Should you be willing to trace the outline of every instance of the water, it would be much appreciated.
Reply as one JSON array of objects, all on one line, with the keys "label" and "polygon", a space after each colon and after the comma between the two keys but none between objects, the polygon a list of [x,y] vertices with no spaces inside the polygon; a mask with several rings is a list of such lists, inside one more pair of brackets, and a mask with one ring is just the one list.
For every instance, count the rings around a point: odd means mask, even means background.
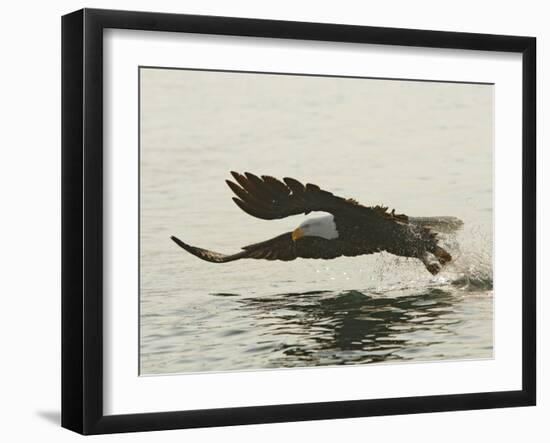
[{"label": "water", "polygon": [[[368,80],[144,69],[141,74],[140,360],[141,374],[158,374],[390,362],[493,358],[492,223],[493,86],[484,85]],[[169,239],[173,234],[190,244],[225,253],[234,253],[244,246],[294,229],[306,216],[266,222],[246,215],[231,200],[231,192],[224,182],[232,170],[293,177],[369,205],[383,204],[412,216],[453,215],[466,222],[461,232],[441,238],[456,260],[441,273],[432,277],[418,260],[396,257],[385,253],[332,260],[297,260],[290,262],[245,260],[224,264],[210,264],[185,253]]]}]

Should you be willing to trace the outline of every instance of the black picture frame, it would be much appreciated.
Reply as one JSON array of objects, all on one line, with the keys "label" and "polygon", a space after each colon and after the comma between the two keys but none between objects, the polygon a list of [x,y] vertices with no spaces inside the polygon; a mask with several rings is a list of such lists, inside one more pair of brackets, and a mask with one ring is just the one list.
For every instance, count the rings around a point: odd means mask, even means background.
[{"label": "black picture frame", "polygon": [[[341,418],[536,405],[536,102],[536,38],[526,37],[418,30],[191,15],[84,9],[63,16],[62,21],[62,426],[82,434],[94,434]],[[522,210],[523,231],[522,236],[522,389],[515,391],[466,393],[462,394],[262,406],[121,415],[103,415],[103,297],[103,147],[103,31],[108,28],[293,39],[508,52],[522,54],[523,83],[522,112],[523,203]]]}]

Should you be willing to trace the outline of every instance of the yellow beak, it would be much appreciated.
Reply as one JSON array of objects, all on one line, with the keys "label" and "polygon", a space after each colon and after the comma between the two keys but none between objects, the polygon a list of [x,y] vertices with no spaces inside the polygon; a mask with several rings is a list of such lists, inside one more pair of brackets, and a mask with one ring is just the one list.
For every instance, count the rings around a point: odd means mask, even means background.
[{"label": "yellow beak", "polygon": [[304,235],[304,233],[302,229],[298,227],[293,231],[291,237],[292,235],[292,240],[295,241]]}]

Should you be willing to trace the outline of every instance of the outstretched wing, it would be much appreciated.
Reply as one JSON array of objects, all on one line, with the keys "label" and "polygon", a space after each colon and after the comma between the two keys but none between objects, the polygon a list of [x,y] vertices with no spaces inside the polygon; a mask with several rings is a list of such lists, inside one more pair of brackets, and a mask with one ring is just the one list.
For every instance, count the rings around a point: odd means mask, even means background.
[{"label": "outstretched wing", "polygon": [[295,243],[292,239],[290,231],[288,232],[269,240],[259,243],[243,247],[241,251],[235,254],[227,255],[188,245],[173,235],[171,238],[175,243],[188,252],[203,260],[215,263],[225,263],[245,258],[249,258],[273,260],[282,260],[287,261],[297,259]]},{"label": "outstretched wing", "polygon": [[268,220],[279,219],[294,215],[316,211],[330,212],[334,215],[345,214],[353,216],[374,217],[383,217],[406,222],[408,218],[404,215],[398,215],[393,212],[387,212],[387,208],[379,206],[369,207],[364,206],[352,199],[347,199],[339,197],[312,184],[303,184],[293,178],[285,178],[281,181],[273,177],[264,175],[260,177],[247,172],[243,175],[236,172],[230,172],[237,183],[227,180],[226,182],[236,196],[232,199],[243,211],[255,217]]},{"label": "outstretched wing", "polygon": [[171,239],[179,246],[188,252],[203,260],[215,263],[223,263],[237,260],[244,257],[244,251],[231,255],[227,255],[192,246],[185,243],[176,237],[171,235]]},{"label": "outstretched wing", "polygon": [[335,240],[328,240],[318,237],[303,237],[293,242],[291,233],[289,232],[268,240],[243,247],[241,251],[235,254],[227,255],[188,245],[173,235],[171,238],[174,242],[188,252],[203,260],[215,263],[225,263],[245,258],[290,261],[297,258],[330,259],[338,257],[343,255],[348,256],[353,256],[367,253],[376,252],[375,250],[369,251]]}]

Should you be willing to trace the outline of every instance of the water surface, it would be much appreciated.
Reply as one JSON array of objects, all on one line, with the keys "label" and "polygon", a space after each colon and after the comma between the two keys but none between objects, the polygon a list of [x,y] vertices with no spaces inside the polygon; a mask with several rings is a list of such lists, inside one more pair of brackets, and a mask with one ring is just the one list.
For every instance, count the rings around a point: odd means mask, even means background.
[{"label": "water surface", "polygon": [[[149,69],[141,69],[140,357],[142,374],[156,374],[413,361],[431,361],[491,358],[493,353],[492,206],[493,87],[489,85],[307,77]],[[343,197],[353,197],[365,204],[383,204],[412,216],[453,215],[465,221],[464,230],[441,239],[456,261],[438,276],[431,276],[418,260],[401,258],[384,253],[361,257],[283,262],[244,260],[226,264],[211,264],[192,257],[169,240],[172,234],[191,244],[226,253],[235,252],[241,247],[294,229],[306,216],[274,221],[257,220],[242,212],[231,200],[232,193],[224,182],[231,170],[290,177],[317,184]]]}]

